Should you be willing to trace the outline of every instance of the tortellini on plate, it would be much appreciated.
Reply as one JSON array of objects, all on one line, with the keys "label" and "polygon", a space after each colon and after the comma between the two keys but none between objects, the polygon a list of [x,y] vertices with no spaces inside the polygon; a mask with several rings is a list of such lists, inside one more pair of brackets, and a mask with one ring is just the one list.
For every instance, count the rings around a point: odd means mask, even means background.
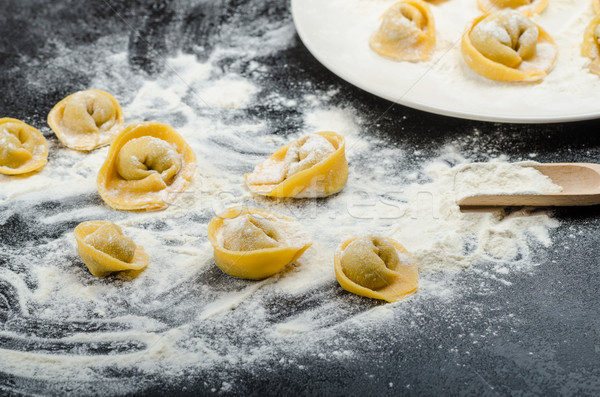
[{"label": "tortellini on plate", "polygon": [[549,0],[478,0],[478,5],[480,10],[486,13],[506,9],[511,9],[516,10],[528,16],[541,13],[548,5]]},{"label": "tortellini on plate", "polygon": [[419,62],[430,59],[435,43],[435,22],[428,4],[421,0],[404,0],[390,6],[381,17],[381,23],[378,29],[372,36],[370,40],[372,50],[385,57],[401,61]]},{"label": "tortellini on plate", "polygon": [[0,118],[0,174],[13,175],[23,174],[39,170],[47,163],[48,151],[48,147],[47,142],[43,135],[35,128],[19,120],[11,118]]},{"label": "tortellini on plate", "polygon": [[72,149],[87,151],[109,144],[123,127],[124,121],[122,108],[115,98],[108,93],[100,90],[90,89],[91,90],[80,91],[68,96],[55,105],[48,115],[48,124],[62,143]]},{"label": "tortellini on plate", "polygon": [[302,230],[298,223],[291,218],[268,211],[249,207],[233,207],[215,216],[208,225],[208,237],[214,249],[214,257],[216,265],[225,273],[234,277],[246,279],[261,279],[274,275],[287,265],[297,260],[312,244],[310,237]]},{"label": "tortellini on plate", "polygon": [[183,138],[171,127],[165,124],[154,122],[143,122],[126,127],[115,139],[111,145],[106,159],[99,172],[97,182],[99,194],[106,203],[113,208],[120,210],[159,210],[168,207],[187,187],[195,171],[196,163],[196,157],[192,150]]},{"label": "tortellini on plate", "polygon": [[418,287],[418,270],[416,266],[411,260],[405,248],[397,242],[389,238],[369,235],[346,240],[336,251],[334,258],[334,264],[336,277],[339,283],[345,290],[361,296],[393,302],[416,291]]},{"label": "tortellini on plate", "polygon": [[149,264],[149,257],[142,247],[135,244],[132,239],[124,235],[120,227],[111,222],[105,221],[88,221],[80,224],[76,227],[74,232],[77,243],[79,255],[92,274],[97,277],[104,277],[113,272],[131,270],[138,271],[143,269]]},{"label": "tortellini on plate", "polygon": [[582,55],[591,59],[589,66],[589,71],[600,76],[600,14],[595,16],[585,30],[582,47]]},{"label": "tortellini on plate", "polygon": [[256,167],[253,172],[245,176],[247,186],[252,193],[274,197],[283,197],[306,198],[324,197],[341,191],[347,182],[348,174],[348,166],[345,154],[345,141],[342,135],[332,132],[317,132],[298,139],[278,150],[264,162]]},{"label": "tortellini on plate", "polygon": [[489,79],[500,81],[525,82],[534,82],[543,79],[553,68],[556,62],[558,51],[557,46],[552,38],[547,32],[524,15],[517,11],[511,10],[504,10],[484,15],[474,20],[463,36],[462,43],[462,55],[468,66],[477,73]]}]

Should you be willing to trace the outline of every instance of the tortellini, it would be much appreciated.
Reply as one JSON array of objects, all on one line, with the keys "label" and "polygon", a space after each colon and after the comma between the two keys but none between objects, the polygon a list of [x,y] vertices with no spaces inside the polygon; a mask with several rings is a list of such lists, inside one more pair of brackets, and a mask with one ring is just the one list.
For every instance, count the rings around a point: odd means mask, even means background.
[{"label": "tortellini", "polygon": [[378,29],[372,36],[370,40],[370,45],[373,50],[381,55],[395,60],[416,62],[429,60],[435,44],[435,22],[428,4],[421,0],[403,0],[389,7],[381,17],[382,21]]},{"label": "tortellini", "polygon": [[468,29],[462,40],[462,55],[468,66],[477,73],[489,79],[500,81],[509,81],[532,82],[541,80],[551,71],[556,62],[558,52],[556,44],[547,32],[518,11],[510,10],[504,10],[484,15],[476,19]]},{"label": "tortellini", "polygon": [[264,162],[256,167],[253,172],[245,176],[247,186],[252,193],[274,197],[286,197],[305,198],[324,197],[339,192],[345,186],[348,176],[348,166],[345,154],[345,139],[340,135],[333,132],[318,132],[303,137],[285,146],[277,151]]},{"label": "tortellini", "polygon": [[490,12],[505,9],[514,9],[528,16],[540,13],[547,7],[549,0],[478,0],[479,9],[484,12]]},{"label": "tortellini", "polygon": [[593,0],[593,7],[595,12],[598,13],[600,12],[600,0]]},{"label": "tortellini", "polygon": [[43,135],[35,128],[19,120],[11,118],[0,118],[0,174],[14,175],[23,174],[39,170],[47,163],[48,151],[48,147],[47,142]]},{"label": "tortellini", "polygon": [[105,202],[113,208],[121,210],[159,210],[168,207],[187,187],[195,171],[196,157],[192,150],[182,137],[170,126],[155,122],[145,122],[128,126],[116,137],[109,150],[107,158],[99,172],[97,184],[99,193]]},{"label": "tortellini", "polygon": [[302,231],[299,225],[291,218],[264,210],[248,207],[233,207],[215,216],[208,225],[208,237],[214,249],[214,257],[216,265],[225,273],[234,277],[246,279],[261,279],[274,275],[287,265],[297,260],[312,243],[308,235]]},{"label": "tortellini", "polygon": [[582,47],[582,55],[591,59],[589,66],[589,71],[600,76],[600,14],[593,18],[593,19],[587,27],[584,33],[584,37]]},{"label": "tortellini", "polygon": [[113,272],[132,270],[138,271],[143,269],[149,264],[149,257],[142,247],[135,244],[132,239],[124,235],[120,227],[111,222],[103,221],[88,221],[80,224],[76,227],[74,232],[78,247],[78,252],[81,258],[92,274],[97,277],[104,277]]},{"label": "tortellini", "polygon": [[336,252],[334,258],[334,263],[336,278],[343,289],[358,295],[393,302],[417,290],[418,284],[418,271],[416,265],[412,263],[404,247],[390,238],[369,235],[350,239],[343,242]]},{"label": "tortellini", "polygon": [[109,144],[124,126],[123,112],[120,105],[115,98],[105,91],[90,89],[90,90],[80,91],[68,96],[55,105],[48,115],[48,123],[60,141],[69,148],[85,151],[89,151],[101,146]]}]

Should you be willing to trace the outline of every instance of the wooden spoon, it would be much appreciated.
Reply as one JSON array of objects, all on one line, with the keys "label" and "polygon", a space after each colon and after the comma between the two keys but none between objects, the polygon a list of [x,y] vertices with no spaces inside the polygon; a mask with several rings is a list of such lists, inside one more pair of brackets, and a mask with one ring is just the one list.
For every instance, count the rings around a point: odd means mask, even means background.
[{"label": "wooden spoon", "polygon": [[562,187],[563,191],[559,193],[539,194],[527,194],[521,195],[515,194],[497,195],[493,194],[489,195],[484,194],[464,197],[458,200],[458,205],[462,207],[469,206],[485,207],[490,206],[587,206],[600,204],[600,164],[586,163],[548,163],[536,165],[525,165],[534,168],[551,179],[553,183]]}]

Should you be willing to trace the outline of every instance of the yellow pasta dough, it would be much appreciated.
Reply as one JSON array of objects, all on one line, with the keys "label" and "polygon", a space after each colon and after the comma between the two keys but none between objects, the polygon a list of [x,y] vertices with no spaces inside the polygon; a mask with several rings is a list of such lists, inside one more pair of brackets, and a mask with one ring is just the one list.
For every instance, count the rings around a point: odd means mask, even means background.
[{"label": "yellow pasta dough", "polygon": [[393,302],[417,290],[418,284],[418,269],[409,259],[408,254],[402,245],[389,238],[376,236],[365,236],[347,240],[341,244],[334,256],[334,264],[336,277],[339,283],[345,290],[361,296]]},{"label": "yellow pasta dough", "polygon": [[252,193],[274,197],[293,197],[297,198],[310,197],[324,197],[339,192],[345,186],[348,176],[348,166],[345,154],[345,139],[340,135],[333,132],[317,132],[303,137],[285,146],[277,151],[245,177],[247,186]]},{"label": "yellow pasta dough", "polygon": [[591,59],[589,66],[589,71],[600,76],[600,14],[595,16],[585,30],[582,46],[582,55]]},{"label": "yellow pasta dough", "polygon": [[528,16],[541,13],[548,5],[549,0],[477,0],[478,2],[479,9],[485,13],[506,9],[511,9],[516,10]]},{"label": "yellow pasta dough", "polygon": [[123,210],[159,210],[168,207],[187,187],[194,173],[196,164],[196,157],[192,150],[182,137],[171,127],[162,123],[150,122],[146,122],[127,126],[113,141],[106,159],[99,172],[97,182],[99,194],[107,204],[116,209]]},{"label": "yellow pasta dough", "polygon": [[372,50],[385,57],[401,61],[409,61],[414,62],[425,61],[429,59],[435,45],[435,22],[428,4],[421,0],[403,0],[389,7],[381,17],[381,23],[378,29],[371,37],[370,44]]},{"label": "yellow pasta dough", "polygon": [[0,118],[0,174],[13,175],[23,174],[39,170],[47,163],[48,151],[48,147],[47,142],[43,135],[35,128],[19,120],[11,118]]},{"label": "yellow pasta dough", "polygon": [[122,108],[115,98],[105,91],[91,89],[90,90],[80,91],[68,96],[55,105],[48,115],[48,124],[62,143],[66,146],[73,149],[88,151],[110,143],[123,127],[124,123]]},{"label": "yellow pasta dough", "polygon": [[234,277],[248,279],[262,279],[277,273],[287,265],[297,260],[312,243],[309,237],[303,232],[298,224],[291,218],[264,210],[248,207],[233,207],[215,216],[208,225],[208,237],[214,249],[215,264],[224,272]]},{"label": "yellow pasta dough", "polygon": [[461,49],[464,60],[471,69],[483,76],[490,79],[500,81],[532,82],[541,80],[550,72],[555,65],[558,53],[556,44],[547,32],[518,11],[510,10],[504,10],[484,15],[474,20],[463,36]]},{"label": "yellow pasta dough", "polygon": [[600,12],[600,0],[592,0],[593,2],[593,6],[594,10],[596,13]]},{"label": "yellow pasta dough", "polygon": [[77,243],[79,255],[92,274],[97,277],[104,277],[113,272],[128,270],[142,270],[149,264],[149,257],[141,246],[137,246],[130,238],[124,235],[120,227],[111,222],[103,221],[88,221],[80,224],[76,227],[74,232]]}]

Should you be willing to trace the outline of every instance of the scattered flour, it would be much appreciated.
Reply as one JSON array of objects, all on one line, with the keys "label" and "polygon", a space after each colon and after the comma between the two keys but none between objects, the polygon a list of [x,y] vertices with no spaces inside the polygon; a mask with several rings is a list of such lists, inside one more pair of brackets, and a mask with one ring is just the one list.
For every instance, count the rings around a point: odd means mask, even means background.
[{"label": "scattered flour", "polygon": [[309,110],[306,114],[305,120],[307,124],[311,129],[316,130],[334,131],[343,135],[348,139],[349,136],[357,135],[359,132],[358,123],[360,123],[355,113],[351,109],[329,108],[318,108],[313,110]]},{"label": "scattered flour", "polygon": [[252,84],[244,80],[227,78],[229,79],[220,80],[215,82],[205,89],[200,91],[199,95],[203,103],[204,103],[210,106],[215,106],[226,109],[241,109],[247,106],[256,92],[256,87]]},{"label": "scattered flour", "polygon": [[[543,212],[537,212],[526,209],[508,214],[504,208],[483,212],[462,212],[457,204],[457,196],[454,188],[456,175],[464,169],[462,165],[451,167],[443,162],[433,162],[424,170],[433,181],[425,184],[413,184],[408,186],[403,194],[408,203],[404,208],[404,215],[397,224],[390,227],[390,234],[404,245],[416,258],[420,269],[426,272],[466,268],[495,259],[509,261],[517,258],[518,253],[528,252],[527,235],[532,236],[547,248],[551,243],[548,233],[549,229],[557,227],[558,223]],[[524,186],[535,184],[540,180],[539,175],[520,172],[521,181]],[[467,160],[449,148],[448,154],[460,162]],[[481,187],[485,189],[489,182],[484,172]],[[473,189],[477,190],[479,185],[474,185]],[[492,169],[498,166],[494,163]]]},{"label": "scattered flour", "polygon": [[[151,80],[133,76],[124,53],[107,56],[107,71],[97,74],[90,87],[114,90],[123,104],[127,124],[149,119],[169,123],[188,141],[198,157],[198,166],[192,184],[167,210],[153,213],[121,212],[110,209],[98,198],[95,180],[108,148],[82,154],[51,143],[51,160],[42,171],[27,178],[0,176],[0,225],[12,222],[28,240],[6,246],[1,255],[0,279],[10,297],[7,312],[12,320],[0,327],[0,337],[9,341],[0,348],[0,372],[57,383],[53,391],[64,391],[59,381],[67,372],[77,395],[94,394],[88,382],[103,382],[103,390],[124,393],[139,391],[151,377],[177,376],[186,371],[205,371],[215,377],[237,368],[253,368],[271,360],[289,360],[304,354],[323,360],[348,360],[356,354],[337,333],[340,329],[363,330],[378,321],[399,321],[395,314],[402,313],[403,327],[394,327],[394,336],[421,332],[415,322],[429,302],[450,301],[460,292],[448,270],[497,264],[501,269],[521,271],[535,265],[537,248],[551,246],[550,230],[558,225],[546,212],[524,209],[510,213],[500,209],[484,213],[462,213],[456,204],[454,185],[456,173],[471,161],[450,145],[421,164],[417,154],[389,144],[385,139],[363,132],[363,122],[351,106],[335,107],[329,102],[335,91],[300,99],[300,104],[280,95],[271,106],[289,106],[300,111],[297,130],[288,131],[285,140],[268,128],[268,121],[254,116],[227,118],[221,108],[242,110],[257,105],[258,84],[234,74],[211,81],[217,59],[200,62],[193,56],[180,54],[168,60],[166,72]],[[269,279],[258,282],[229,278],[215,267],[205,228],[214,214],[234,205],[247,205],[264,208],[295,218],[315,242],[298,261]],[[244,186],[244,175],[286,142],[310,133],[329,129],[345,135],[351,176],[344,191],[324,200],[278,200],[251,195]],[[333,253],[342,240],[364,233],[387,235],[401,242],[415,256],[421,271],[420,289],[410,300],[380,307],[373,302],[339,292],[333,269]],[[112,220],[123,228],[124,233],[146,249],[152,261],[142,273],[122,273],[101,280],[91,276],[78,257],[72,230],[79,221]],[[136,374],[131,381],[115,382],[111,371]],[[280,36],[269,37],[279,49],[285,46]],[[522,183],[527,184],[538,176],[523,175]],[[495,283],[507,270],[493,274]],[[277,32],[287,34],[291,30],[282,26]]]}]

